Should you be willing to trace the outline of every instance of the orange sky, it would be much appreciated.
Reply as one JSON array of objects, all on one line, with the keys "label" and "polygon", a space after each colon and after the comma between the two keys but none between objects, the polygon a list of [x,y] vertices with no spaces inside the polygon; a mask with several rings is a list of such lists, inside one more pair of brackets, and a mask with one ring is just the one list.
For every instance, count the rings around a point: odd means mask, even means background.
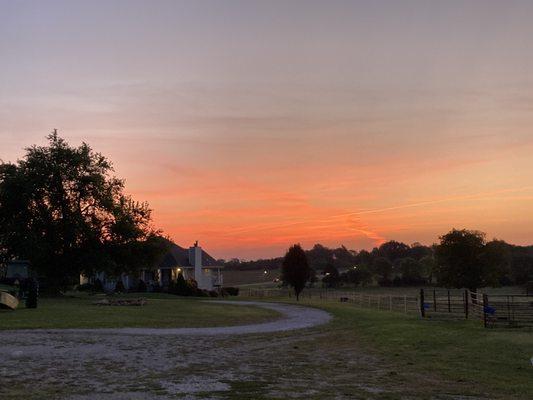
[{"label": "orange sky", "polygon": [[47,4],[10,2],[0,3],[0,54],[7,55],[0,66],[0,159],[13,160],[22,155],[24,146],[44,142],[44,137],[54,127],[74,145],[85,140],[114,161],[117,175],[126,179],[128,192],[152,205],[156,224],[183,247],[197,240],[214,256],[252,258],[279,255],[293,243],[370,248],[388,239],[430,244],[452,227],[484,230],[488,235],[519,244],[533,244],[533,55],[531,48],[533,6],[522,2],[485,2],[482,9],[474,3],[431,4],[413,1],[398,6],[383,2],[214,2],[182,3],[161,1],[156,7],[142,1],[97,3],[53,1]]}]

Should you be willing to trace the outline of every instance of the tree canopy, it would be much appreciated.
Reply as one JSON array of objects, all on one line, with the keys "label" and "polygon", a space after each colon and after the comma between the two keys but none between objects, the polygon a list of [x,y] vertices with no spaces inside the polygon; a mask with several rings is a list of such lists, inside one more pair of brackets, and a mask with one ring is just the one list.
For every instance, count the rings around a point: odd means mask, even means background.
[{"label": "tree canopy", "polygon": [[76,280],[80,273],[89,275],[98,270],[114,274],[134,271],[151,264],[164,248],[165,242],[151,225],[151,211],[147,203],[137,202],[124,193],[124,181],[113,176],[113,168],[109,160],[85,143],[77,147],[71,146],[54,131],[48,138],[48,145],[27,147],[24,157],[15,163],[0,163],[0,256],[4,261],[16,258],[29,260],[34,270],[47,286],[60,288]]},{"label": "tree canopy", "polygon": [[311,269],[309,266],[306,254],[299,244],[295,244],[289,248],[284,258],[282,265],[281,276],[283,282],[293,288],[298,301],[301,292],[304,288],[311,275]]},{"label": "tree canopy", "polygon": [[440,244],[436,247],[437,267],[438,280],[442,284],[448,287],[464,287],[474,291],[481,287],[497,285],[499,282],[499,276],[503,266],[502,264],[505,258],[502,252],[502,247],[497,244],[487,244],[485,238],[485,234],[482,232],[463,229],[459,230],[454,229],[440,238]]}]

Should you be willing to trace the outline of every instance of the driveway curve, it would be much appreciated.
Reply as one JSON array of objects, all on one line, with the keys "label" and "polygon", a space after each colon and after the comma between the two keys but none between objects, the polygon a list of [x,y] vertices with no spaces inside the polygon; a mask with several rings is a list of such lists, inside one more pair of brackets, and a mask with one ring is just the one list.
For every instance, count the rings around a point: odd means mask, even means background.
[{"label": "driveway curve", "polygon": [[278,332],[308,328],[328,323],[333,317],[325,311],[314,308],[296,305],[277,303],[273,303],[254,301],[212,301],[218,304],[222,303],[234,305],[253,306],[269,309],[280,313],[282,318],[269,322],[255,324],[220,327],[185,328],[125,328],[65,329],[40,329],[4,331],[3,335],[9,332],[19,335],[25,333],[31,334],[40,333],[56,333],[65,334],[70,333],[77,334],[84,333],[118,335],[171,335],[202,336],[234,335]]}]

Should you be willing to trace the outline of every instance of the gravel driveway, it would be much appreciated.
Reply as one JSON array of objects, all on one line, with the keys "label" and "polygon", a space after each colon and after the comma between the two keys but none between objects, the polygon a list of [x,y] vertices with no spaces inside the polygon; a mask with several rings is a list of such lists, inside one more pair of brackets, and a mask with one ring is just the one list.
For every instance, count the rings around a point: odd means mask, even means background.
[{"label": "gravel driveway", "polygon": [[[272,373],[259,366],[265,361],[270,364],[272,355],[282,350],[284,345],[292,349],[292,342],[306,335],[315,335],[314,330],[301,330],[329,322],[332,316],[324,311],[308,307],[284,304],[244,301],[234,302],[228,301],[223,303],[264,307],[282,313],[282,318],[271,322],[249,325],[209,328],[144,329],[146,328],[26,330],[0,331],[0,399],[163,399],[173,398],[198,399],[203,398],[218,399],[240,390],[239,386],[270,377]],[[291,332],[298,329],[302,332],[295,337]]]},{"label": "gravel driveway", "polygon": [[365,399],[454,400],[467,398],[446,395],[441,385],[430,376],[411,373],[398,368],[397,364],[360,346],[352,331],[339,324],[319,325],[329,322],[332,316],[322,310],[292,305],[256,302],[237,302],[243,305],[255,305],[272,309],[284,315],[281,319],[267,323],[230,327],[186,329],[109,329],[0,331],[0,400],[64,400],[142,400],[146,399],[163,400],[175,399],[194,400],[263,400],[286,399],[317,400],[329,399],[342,400]]},{"label": "gravel driveway", "polygon": [[272,303],[249,301],[216,301],[217,304],[225,304],[261,307],[279,312],[283,317],[277,320],[270,322],[256,324],[206,328],[139,328],[81,329],[44,329],[5,331],[0,334],[0,338],[14,334],[18,336],[28,334],[33,335],[37,334],[41,335],[46,334],[90,334],[147,335],[185,335],[190,336],[235,335],[246,334],[279,332],[291,330],[307,328],[327,323],[331,320],[331,315],[325,311],[313,308],[277,303]]}]

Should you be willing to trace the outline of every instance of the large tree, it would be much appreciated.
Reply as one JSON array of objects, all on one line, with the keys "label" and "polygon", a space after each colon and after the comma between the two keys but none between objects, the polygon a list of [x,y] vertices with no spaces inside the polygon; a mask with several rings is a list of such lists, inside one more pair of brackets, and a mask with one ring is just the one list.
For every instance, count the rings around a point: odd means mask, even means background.
[{"label": "large tree", "polygon": [[372,268],[373,272],[378,276],[378,281],[379,285],[384,286],[388,286],[392,283],[391,279],[393,271],[393,266],[391,262],[387,258],[383,257],[376,257],[373,261]]},{"label": "large tree", "polygon": [[304,288],[311,275],[311,269],[308,263],[307,257],[303,249],[299,244],[295,244],[288,250],[284,258],[282,266],[281,276],[283,283],[293,287],[297,300],[299,300],[299,295]]},{"label": "large tree", "polygon": [[57,290],[75,281],[80,274],[91,274],[98,270],[113,274],[133,271],[151,264],[164,247],[164,242],[151,225],[151,211],[146,203],[136,202],[124,193],[124,182],[114,177],[111,163],[101,154],[93,151],[89,145],[84,143],[77,147],[71,146],[55,132],[48,136],[48,145],[27,147],[25,156],[16,163],[0,163],[0,257],[5,260],[18,258],[30,260],[33,269],[49,288]]},{"label": "large tree", "polygon": [[486,286],[497,285],[499,281],[499,277],[505,257],[502,253],[502,246],[497,242],[492,242],[487,246],[484,232],[454,229],[448,233],[440,237],[440,243],[436,248],[437,274],[439,282],[447,287],[467,288],[473,291]]}]

